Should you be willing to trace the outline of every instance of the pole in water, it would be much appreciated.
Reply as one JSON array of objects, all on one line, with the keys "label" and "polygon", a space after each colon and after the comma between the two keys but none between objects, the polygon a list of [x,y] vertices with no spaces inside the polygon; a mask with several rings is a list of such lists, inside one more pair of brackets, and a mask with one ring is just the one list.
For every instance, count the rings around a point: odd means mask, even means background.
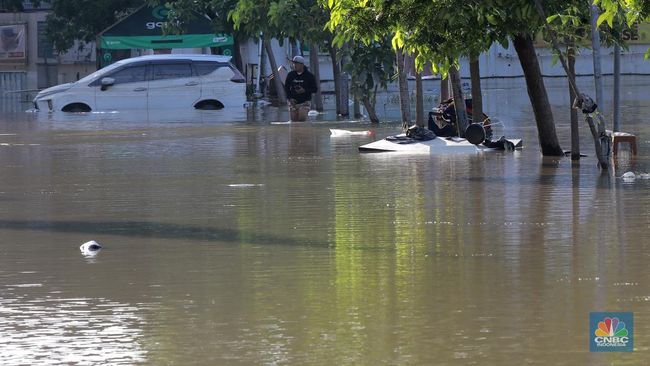
[{"label": "pole in water", "polygon": [[612,131],[616,132],[620,131],[620,80],[621,76],[620,67],[620,59],[621,51],[619,45],[615,45],[614,50],[614,84],[613,107],[613,126]]}]

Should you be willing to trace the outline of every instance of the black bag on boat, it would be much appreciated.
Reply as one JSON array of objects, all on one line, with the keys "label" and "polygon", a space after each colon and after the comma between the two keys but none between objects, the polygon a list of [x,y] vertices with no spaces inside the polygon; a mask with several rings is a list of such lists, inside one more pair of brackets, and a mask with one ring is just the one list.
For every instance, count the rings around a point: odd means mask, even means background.
[{"label": "black bag on boat", "polygon": [[424,141],[431,140],[437,138],[434,132],[426,128],[417,126],[418,125],[414,125],[409,127],[406,132],[406,136],[411,138],[415,140]]}]

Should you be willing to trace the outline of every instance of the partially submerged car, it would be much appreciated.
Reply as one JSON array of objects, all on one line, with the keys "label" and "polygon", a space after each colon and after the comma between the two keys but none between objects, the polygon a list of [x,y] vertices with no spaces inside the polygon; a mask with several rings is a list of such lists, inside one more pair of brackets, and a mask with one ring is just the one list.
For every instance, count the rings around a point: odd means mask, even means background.
[{"label": "partially submerged car", "polygon": [[243,108],[246,104],[245,78],[230,62],[230,56],[169,54],[143,56],[121,60],[95,72],[75,82],[63,84],[42,90],[33,100],[36,110],[48,111],[79,112],[132,110],[136,109],[153,110],[175,108],[188,108],[211,110],[226,108]]}]

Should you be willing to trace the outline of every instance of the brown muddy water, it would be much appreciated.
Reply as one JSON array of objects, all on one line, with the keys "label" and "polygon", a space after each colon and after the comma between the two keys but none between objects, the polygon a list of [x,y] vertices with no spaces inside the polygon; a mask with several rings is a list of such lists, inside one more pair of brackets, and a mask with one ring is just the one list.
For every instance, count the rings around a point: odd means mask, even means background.
[{"label": "brown muddy water", "polygon": [[[637,77],[624,79],[623,127],[638,136],[639,154],[635,160],[626,149],[620,153],[616,172],[600,175],[586,124],[582,123],[582,151],[588,155],[577,166],[568,159],[542,159],[522,79],[484,82],[487,113],[500,121],[507,136],[524,138],[524,150],[456,156],[413,156],[394,154],[359,154],[358,146],[400,131],[398,122],[385,122],[378,126],[321,115],[303,123],[285,124],[287,112],[266,106],[242,116],[226,116],[213,111],[196,113],[51,115],[4,110],[0,120],[0,365],[72,364],[77,365],[581,365],[643,365],[650,361],[650,180],[625,181],[619,177],[626,171],[650,172],[650,100],[645,92],[650,79]],[[598,311],[633,312],[633,353],[589,353],[589,313]],[[570,148],[565,84],[559,80],[548,80],[563,148]],[[330,137],[330,128],[375,131],[375,136]],[[78,246],[93,239],[105,246],[95,257],[82,257]]]}]

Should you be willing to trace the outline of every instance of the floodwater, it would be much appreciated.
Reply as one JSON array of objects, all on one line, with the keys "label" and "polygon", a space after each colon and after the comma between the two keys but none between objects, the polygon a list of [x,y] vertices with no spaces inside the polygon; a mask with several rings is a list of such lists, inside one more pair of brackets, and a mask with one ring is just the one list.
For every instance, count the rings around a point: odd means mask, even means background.
[{"label": "floodwater", "polygon": [[[650,180],[623,181],[624,171],[650,172],[650,103],[646,91],[650,78],[636,77],[624,79],[622,128],[638,135],[639,155],[635,158],[624,148],[612,175],[599,174],[587,125],[581,121],[582,152],[589,155],[576,165],[568,159],[541,158],[523,80],[484,81],[486,112],[500,121],[506,135],[525,139],[522,151],[443,156],[358,153],[358,146],[400,131],[398,122],[385,122],[378,126],[321,115],[303,123],[286,124],[288,113],[269,106],[242,115],[225,117],[217,112],[168,113],[161,116],[116,113],[64,116],[5,110],[0,119],[0,365],[74,364],[79,365],[567,365],[642,365],[650,360]],[[634,312],[634,353],[589,353],[589,313],[598,311]],[[548,80],[562,146],[570,149],[565,82]],[[329,129],[374,130],[375,136],[330,137]],[[105,246],[95,257],[82,257],[78,246],[93,239]]]}]

